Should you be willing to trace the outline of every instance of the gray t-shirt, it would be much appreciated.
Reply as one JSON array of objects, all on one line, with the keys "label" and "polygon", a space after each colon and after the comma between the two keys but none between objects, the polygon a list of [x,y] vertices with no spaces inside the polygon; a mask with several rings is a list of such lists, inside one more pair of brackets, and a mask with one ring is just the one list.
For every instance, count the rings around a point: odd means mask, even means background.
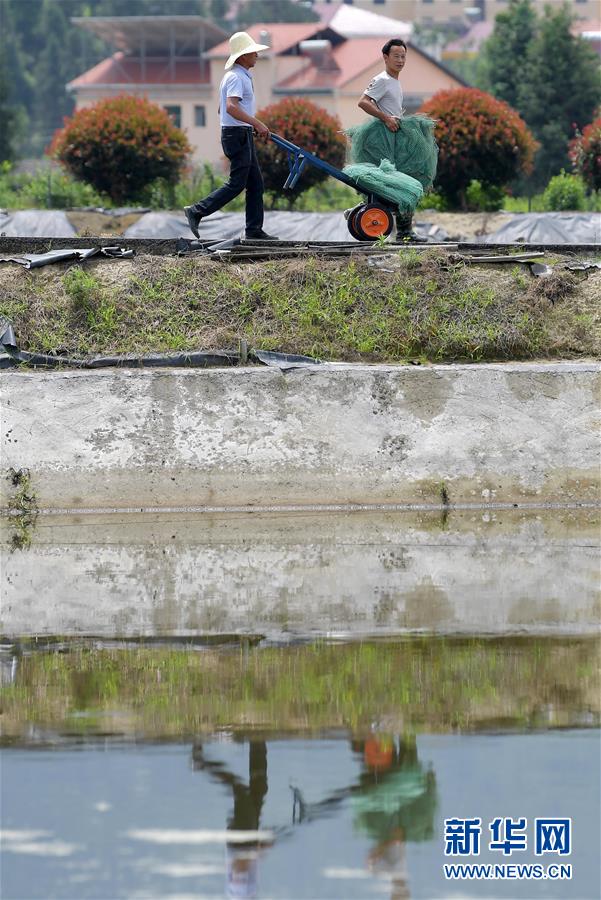
[{"label": "gray t-shirt", "polygon": [[226,106],[228,96],[238,98],[240,108],[250,116],[255,116],[256,108],[252,77],[246,68],[235,63],[231,70],[224,75],[220,87],[220,126],[253,128],[248,124],[236,119],[228,114]]},{"label": "gray t-shirt", "polygon": [[385,70],[374,77],[370,82],[364,93],[376,102],[380,110],[390,116],[401,117],[403,113],[403,94],[401,85],[398,79],[390,76]]}]

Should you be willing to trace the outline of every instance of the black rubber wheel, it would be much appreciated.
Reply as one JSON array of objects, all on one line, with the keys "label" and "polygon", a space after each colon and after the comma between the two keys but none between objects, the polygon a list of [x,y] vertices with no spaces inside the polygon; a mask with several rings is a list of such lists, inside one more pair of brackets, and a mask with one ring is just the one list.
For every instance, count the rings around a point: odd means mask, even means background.
[{"label": "black rubber wheel", "polygon": [[359,233],[355,226],[355,218],[358,212],[366,205],[362,203],[358,205],[350,211],[349,215],[347,219],[347,226],[350,233],[353,238],[359,241],[364,240]]}]

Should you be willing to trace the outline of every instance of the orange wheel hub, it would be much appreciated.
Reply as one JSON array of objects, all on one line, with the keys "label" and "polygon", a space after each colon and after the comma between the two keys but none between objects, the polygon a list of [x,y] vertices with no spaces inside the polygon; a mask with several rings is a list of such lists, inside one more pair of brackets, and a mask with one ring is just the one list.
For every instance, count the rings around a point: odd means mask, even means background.
[{"label": "orange wheel hub", "polygon": [[375,239],[384,234],[390,233],[390,217],[386,210],[373,206],[371,206],[359,213],[355,220],[355,225],[369,238]]}]

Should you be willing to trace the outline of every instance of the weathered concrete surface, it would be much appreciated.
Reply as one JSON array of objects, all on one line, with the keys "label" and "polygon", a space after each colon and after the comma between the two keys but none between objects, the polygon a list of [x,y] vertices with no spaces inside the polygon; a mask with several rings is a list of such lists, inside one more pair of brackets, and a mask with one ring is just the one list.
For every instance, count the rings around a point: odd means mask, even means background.
[{"label": "weathered concrete surface", "polygon": [[7,638],[40,634],[113,636],[260,633],[277,640],[290,636],[336,635],[415,632],[486,634],[589,634],[598,630],[600,621],[599,571],[600,513],[593,510],[549,510],[542,513],[508,510],[453,513],[447,518],[435,513],[402,512],[303,514],[156,515],[39,517],[29,550],[10,552],[7,542],[11,523],[3,520],[3,583],[0,631]]},{"label": "weathered concrete surface", "polygon": [[[442,481],[451,501],[587,501],[599,499],[599,401],[601,382],[599,365],[591,363],[428,366],[424,367],[358,366],[311,367],[283,373],[274,369],[11,372],[2,373],[2,467],[28,470],[41,508],[121,507],[311,503],[366,503],[440,502]],[[2,478],[2,505],[6,507],[12,487]]]}]

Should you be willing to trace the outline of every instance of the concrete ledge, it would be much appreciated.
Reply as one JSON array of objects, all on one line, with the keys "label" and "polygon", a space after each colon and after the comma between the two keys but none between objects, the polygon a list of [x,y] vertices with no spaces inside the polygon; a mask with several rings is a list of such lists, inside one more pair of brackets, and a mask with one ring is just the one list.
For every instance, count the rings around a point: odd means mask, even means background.
[{"label": "concrete ledge", "polygon": [[[275,369],[245,368],[221,370],[133,370],[41,372],[7,371],[2,374],[2,469],[28,468],[40,508],[104,508],[268,504],[451,502],[591,502],[599,499],[600,464],[599,427],[600,366],[594,363],[441,365],[432,367],[346,366],[310,367],[283,373]],[[3,477],[1,503],[6,509],[15,488]]]}]

